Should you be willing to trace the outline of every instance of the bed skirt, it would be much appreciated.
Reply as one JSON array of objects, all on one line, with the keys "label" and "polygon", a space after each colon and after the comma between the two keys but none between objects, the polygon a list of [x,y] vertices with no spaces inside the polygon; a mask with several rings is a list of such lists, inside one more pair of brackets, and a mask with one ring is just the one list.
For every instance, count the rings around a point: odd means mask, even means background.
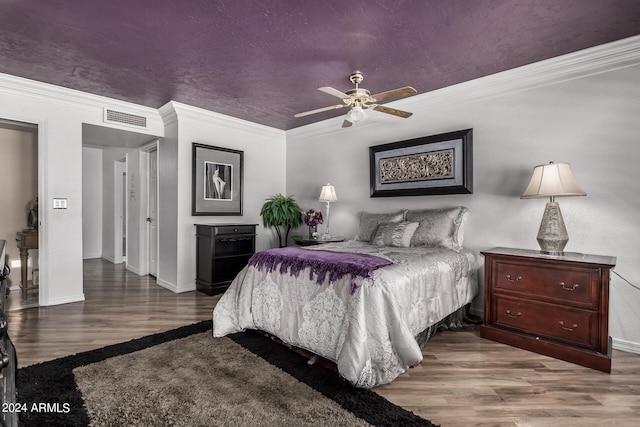
[{"label": "bed skirt", "polygon": [[481,323],[481,319],[475,317],[469,313],[470,304],[467,304],[449,315],[440,321],[429,327],[420,333],[415,337],[416,341],[420,347],[422,349],[436,332],[444,330],[450,330],[467,329],[472,327],[477,324]]}]

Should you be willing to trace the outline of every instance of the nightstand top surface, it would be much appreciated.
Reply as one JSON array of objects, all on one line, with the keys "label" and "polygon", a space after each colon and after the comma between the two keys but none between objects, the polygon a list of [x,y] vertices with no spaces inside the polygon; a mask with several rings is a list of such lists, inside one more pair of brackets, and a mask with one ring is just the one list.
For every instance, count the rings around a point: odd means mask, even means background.
[{"label": "nightstand top surface", "polygon": [[343,242],[346,238],[342,236],[333,236],[329,239],[323,239],[321,235],[316,239],[306,237],[299,235],[293,235],[292,238],[295,243],[302,245],[314,245],[328,243]]},{"label": "nightstand top surface", "polygon": [[554,260],[572,262],[576,262],[607,265],[613,267],[616,263],[616,257],[600,255],[594,255],[572,252],[565,252],[562,256],[545,254],[537,250],[522,249],[514,248],[495,247],[493,248],[481,251],[482,254],[490,254],[516,256],[520,256],[550,260]]},{"label": "nightstand top surface", "polygon": [[259,224],[251,223],[196,223],[193,225],[198,226],[216,226],[220,227],[237,226],[256,226]]}]

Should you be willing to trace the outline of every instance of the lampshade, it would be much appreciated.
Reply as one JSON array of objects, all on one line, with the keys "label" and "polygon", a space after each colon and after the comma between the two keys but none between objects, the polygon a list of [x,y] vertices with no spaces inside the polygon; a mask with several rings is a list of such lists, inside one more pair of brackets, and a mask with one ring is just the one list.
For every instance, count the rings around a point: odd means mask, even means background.
[{"label": "lampshade", "polygon": [[542,253],[559,256],[563,255],[563,251],[569,239],[559,204],[553,199],[558,196],[585,196],[586,194],[577,183],[571,171],[568,163],[557,163],[552,162],[548,164],[535,166],[529,185],[521,197],[523,199],[549,197],[538,232],[537,239]]},{"label": "lampshade", "polygon": [[337,201],[337,198],[334,186],[333,186],[328,183],[327,185],[323,186],[320,194],[319,201],[326,202],[326,211],[325,232],[322,237],[322,239],[327,240],[331,240],[331,235],[329,231],[329,223],[330,203]]},{"label": "lampshade", "polygon": [[568,163],[558,163],[550,162],[549,164],[534,166],[533,175],[526,190],[521,197],[522,199],[546,197],[569,196],[585,196],[586,194],[577,183],[572,173]]},{"label": "lampshade", "polygon": [[324,186],[323,185],[319,199],[319,201],[324,202],[333,202],[337,201],[337,198],[334,186],[328,184]]}]

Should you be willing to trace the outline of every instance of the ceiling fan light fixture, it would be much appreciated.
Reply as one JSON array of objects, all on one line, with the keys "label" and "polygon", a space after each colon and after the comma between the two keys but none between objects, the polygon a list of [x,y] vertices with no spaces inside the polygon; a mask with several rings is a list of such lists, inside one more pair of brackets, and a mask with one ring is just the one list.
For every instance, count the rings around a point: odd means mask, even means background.
[{"label": "ceiling fan light fixture", "polygon": [[368,114],[365,112],[363,108],[359,106],[354,106],[347,114],[346,119],[349,121],[353,123],[364,121],[368,118]]},{"label": "ceiling fan light fixture", "polygon": [[343,104],[335,105],[295,114],[294,117],[301,117],[345,107],[350,107],[350,111],[346,115],[342,125],[343,128],[350,127],[354,124],[368,119],[368,114],[364,109],[372,109],[379,112],[392,115],[397,117],[406,118],[410,117],[412,113],[385,106],[379,105],[376,102],[385,101],[391,99],[409,96],[418,93],[415,89],[409,86],[396,89],[371,95],[370,91],[359,86],[363,79],[363,75],[360,71],[356,71],[350,77],[350,81],[356,86],[353,89],[343,92],[328,86],[317,88],[322,92],[341,99]]}]

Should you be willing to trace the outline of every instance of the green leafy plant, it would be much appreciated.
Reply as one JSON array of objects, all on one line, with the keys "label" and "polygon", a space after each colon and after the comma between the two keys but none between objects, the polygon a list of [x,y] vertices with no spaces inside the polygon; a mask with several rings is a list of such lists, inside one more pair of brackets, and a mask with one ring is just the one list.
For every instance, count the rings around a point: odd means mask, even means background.
[{"label": "green leafy plant", "polygon": [[263,219],[263,225],[266,227],[274,227],[277,233],[279,242],[279,247],[283,247],[287,244],[289,232],[293,228],[299,227],[303,223],[302,215],[302,211],[293,196],[285,196],[281,194],[276,194],[265,201],[260,213]]}]

